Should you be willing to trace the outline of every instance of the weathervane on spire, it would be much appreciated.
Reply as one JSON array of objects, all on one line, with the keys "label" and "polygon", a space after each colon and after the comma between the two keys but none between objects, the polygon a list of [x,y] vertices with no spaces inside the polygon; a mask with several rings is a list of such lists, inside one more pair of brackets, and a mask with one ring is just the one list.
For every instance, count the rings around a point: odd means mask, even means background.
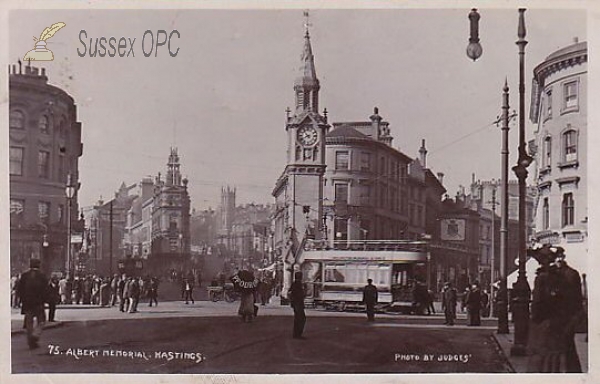
[{"label": "weathervane on spire", "polygon": [[309,34],[309,27],[313,25],[309,22],[309,11],[307,10],[305,10],[303,14],[304,14],[305,19],[304,28],[305,26],[305,30],[307,37]]}]

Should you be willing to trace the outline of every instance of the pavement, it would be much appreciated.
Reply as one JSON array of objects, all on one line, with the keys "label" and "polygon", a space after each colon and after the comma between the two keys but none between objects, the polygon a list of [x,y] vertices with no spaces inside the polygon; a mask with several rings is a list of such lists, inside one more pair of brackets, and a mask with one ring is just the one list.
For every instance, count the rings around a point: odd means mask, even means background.
[{"label": "pavement", "polygon": [[[510,327],[509,334],[499,334],[495,332],[493,335],[500,348],[507,359],[514,372],[519,373],[527,373],[528,356],[515,356],[511,355],[511,348],[514,342],[514,328]],[[575,334],[575,343],[577,351],[582,367],[583,373],[587,373],[589,368],[589,347],[587,339],[588,334],[581,333]]]},{"label": "pavement", "polygon": [[[239,302],[228,303],[228,302],[197,301],[186,305],[182,300],[160,302],[158,306],[149,307],[147,303],[139,302],[137,313],[128,313],[120,312],[118,306],[110,307],[102,307],[95,305],[78,305],[70,304],[57,306],[56,317],[56,322],[46,322],[43,329],[49,329],[62,326],[67,323],[72,322],[145,318],[206,317],[236,316]],[[450,328],[443,324],[444,317],[440,310],[436,310],[436,314],[428,315],[410,315],[391,313],[377,313],[377,319],[391,319],[401,320],[401,322],[390,324],[379,324],[375,326],[388,327],[399,327]],[[264,306],[259,305],[259,316],[292,316],[293,312],[289,306],[279,304],[279,300],[274,300]],[[467,326],[466,314],[458,312],[456,324],[452,328],[459,329],[495,330],[495,322],[491,319],[482,319],[481,327],[471,327]],[[318,309],[307,309],[307,316],[344,317],[366,317],[365,313],[357,312],[343,312]],[[23,317],[18,309],[11,309],[11,334],[23,333]]]}]

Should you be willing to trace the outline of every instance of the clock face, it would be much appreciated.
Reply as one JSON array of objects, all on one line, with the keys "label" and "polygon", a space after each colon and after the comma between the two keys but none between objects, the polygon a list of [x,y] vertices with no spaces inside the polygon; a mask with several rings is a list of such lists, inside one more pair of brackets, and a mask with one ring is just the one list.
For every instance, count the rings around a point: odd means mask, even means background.
[{"label": "clock face", "polygon": [[298,140],[302,145],[306,146],[310,146],[316,143],[318,136],[317,131],[312,127],[301,127],[298,131]]}]

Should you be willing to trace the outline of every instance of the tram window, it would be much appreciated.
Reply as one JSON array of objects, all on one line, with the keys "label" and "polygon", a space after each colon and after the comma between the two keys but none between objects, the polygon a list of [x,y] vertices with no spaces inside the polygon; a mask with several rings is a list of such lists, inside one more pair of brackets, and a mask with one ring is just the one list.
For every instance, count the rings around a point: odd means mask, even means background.
[{"label": "tram window", "polygon": [[345,282],[344,267],[344,265],[332,265],[330,266],[326,266],[325,273],[325,282]]}]

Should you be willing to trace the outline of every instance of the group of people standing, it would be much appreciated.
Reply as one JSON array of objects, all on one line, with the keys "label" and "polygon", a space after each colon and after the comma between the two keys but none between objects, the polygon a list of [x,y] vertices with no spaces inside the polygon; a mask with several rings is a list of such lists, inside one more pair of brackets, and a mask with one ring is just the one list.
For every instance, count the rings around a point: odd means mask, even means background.
[{"label": "group of people standing", "polygon": [[[481,326],[481,321],[482,313],[487,314],[486,310],[489,304],[489,296],[486,292],[481,290],[478,282],[474,282],[470,287],[468,287],[462,295],[462,309],[467,311],[467,323],[471,326]],[[442,290],[442,309],[445,314],[445,325],[453,325],[457,317],[456,315],[457,311],[456,308],[458,303],[459,297],[457,290],[453,286],[451,282],[446,282]]]}]

